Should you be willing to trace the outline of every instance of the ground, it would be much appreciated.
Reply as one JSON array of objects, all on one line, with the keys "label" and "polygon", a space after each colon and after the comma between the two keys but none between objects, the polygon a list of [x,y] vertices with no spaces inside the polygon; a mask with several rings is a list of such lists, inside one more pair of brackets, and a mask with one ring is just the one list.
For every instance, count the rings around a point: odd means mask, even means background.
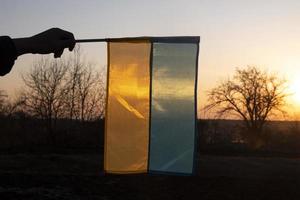
[{"label": "ground", "polygon": [[151,175],[144,174],[140,175],[104,175],[100,172],[102,167],[100,154],[88,154],[88,153],[76,155],[70,154],[51,154],[4,154],[0,155],[0,200],[18,199],[27,200],[53,200],[102,199],[106,200],[115,199],[130,200],[139,199],[144,200],[163,199],[165,200],[170,199],[174,200],[181,199],[197,199],[201,200],[212,199],[224,200],[231,199],[286,199],[290,200],[295,199],[300,199],[300,158],[263,157],[223,156],[200,155],[198,175],[190,177]]}]

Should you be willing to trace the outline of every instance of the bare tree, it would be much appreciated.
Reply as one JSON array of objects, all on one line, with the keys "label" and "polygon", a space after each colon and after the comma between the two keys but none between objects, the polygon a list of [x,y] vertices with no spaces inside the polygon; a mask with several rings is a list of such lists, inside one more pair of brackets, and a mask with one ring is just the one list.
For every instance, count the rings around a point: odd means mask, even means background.
[{"label": "bare tree", "polygon": [[5,115],[6,106],[7,100],[7,96],[5,92],[6,91],[0,90],[0,115]]},{"label": "bare tree", "polygon": [[105,106],[104,101],[105,95],[104,80],[104,74],[99,72],[95,68],[91,63],[87,63],[84,59],[80,50],[80,46],[77,46],[74,51],[73,55],[69,57],[68,62],[68,69],[66,78],[67,80],[67,90],[68,90],[65,101],[65,108],[68,112],[68,118],[73,119],[78,119],[82,121],[97,119],[99,115],[103,116],[103,111]]},{"label": "bare tree", "polygon": [[15,113],[21,104],[23,102],[19,101],[22,99],[17,98],[13,100],[9,98],[9,97],[4,90],[0,90],[0,114],[1,116],[10,117]]},{"label": "bare tree", "polygon": [[[92,86],[90,88],[86,87],[82,87],[82,91],[80,97],[82,107],[82,111],[83,117],[80,119],[89,121],[94,120],[98,120],[103,118],[105,113],[105,104],[106,92],[105,87],[104,72],[102,71],[97,73],[96,73],[92,80],[93,80],[93,83],[89,86]],[[85,84],[86,86],[89,84]]]},{"label": "bare tree", "polygon": [[33,116],[43,119],[47,122],[46,125],[48,132],[53,142],[55,142],[55,129],[58,119],[63,119],[79,120],[83,122],[98,119],[103,117],[104,110],[105,88],[102,74],[96,70],[92,64],[85,62],[79,47],[77,46],[73,53],[62,59],[56,60],[43,58],[39,60],[34,64],[32,69],[23,78],[26,87],[24,91],[21,99],[25,108],[26,112]]},{"label": "bare tree", "polygon": [[246,128],[244,132],[245,139],[247,139],[249,143],[256,143],[257,140],[261,138],[262,129],[269,117],[279,111],[283,112],[282,108],[285,103],[285,99],[287,95],[285,91],[285,81],[280,79],[276,76],[262,71],[256,67],[249,67],[245,69],[237,69],[233,78],[221,83],[209,91],[208,98],[209,104],[204,108],[207,110],[214,109],[219,117],[226,114],[230,115],[234,115],[243,120]]},{"label": "bare tree", "polygon": [[66,116],[64,117],[71,119],[75,119],[75,120],[79,118],[79,114],[77,112],[78,109],[75,107],[77,106],[76,101],[78,93],[77,91],[77,87],[78,77],[79,77],[82,66],[80,59],[80,50],[81,49],[76,46],[74,50],[74,54],[70,57],[69,57],[67,61],[68,69],[66,76],[66,87],[68,91],[65,97],[65,103],[64,108],[66,111]]},{"label": "bare tree", "polygon": [[67,66],[62,61],[52,60],[43,58],[36,62],[31,70],[27,75],[23,76],[23,80],[27,88],[26,96],[25,101],[29,111],[31,114],[42,119],[46,120],[47,128],[48,132],[52,138],[52,142],[55,142],[55,136],[53,130],[53,128],[58,118],[63,115],[63,110],[61,109],[63,105],[62,97],[66,95],[67,90],[65,89],[65,85],[64,78],[67,70]]}]

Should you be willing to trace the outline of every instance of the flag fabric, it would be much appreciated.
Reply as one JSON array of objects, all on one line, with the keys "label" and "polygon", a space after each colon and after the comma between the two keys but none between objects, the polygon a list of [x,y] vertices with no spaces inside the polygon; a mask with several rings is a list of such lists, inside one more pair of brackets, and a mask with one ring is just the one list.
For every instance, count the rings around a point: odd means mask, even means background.
[{"label": "flag fabric", "polygon": [[197,114],[197,76],[199,43],[200,37],[143,37],[141,38],[125,38],[108,40],[108,66],[107,89],[107,98],[105,122],[104,167],[105,172],[125,174],[132,173],[152,173],[193,174],[195,169],[195,159],[197,132],[196,126]]}]

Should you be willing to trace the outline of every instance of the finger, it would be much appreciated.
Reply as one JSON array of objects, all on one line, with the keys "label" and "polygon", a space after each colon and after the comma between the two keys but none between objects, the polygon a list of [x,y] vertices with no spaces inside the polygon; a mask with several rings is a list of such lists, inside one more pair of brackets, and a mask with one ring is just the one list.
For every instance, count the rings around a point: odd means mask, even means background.
[{"label": "finger", "polygon": [[74,39],[70,41],[69,51],[72,51],[74,48],[76,44],[75,38],[72,38]]},{"label": "finger", "polygon": [[74,38],[73,39],[65,40],[64,42],[66,46],[64,47],[67,48],[68,48],[70,52],[71,51],[74,49],[76,42]]},{"label": "finger", "polygon": [[60,50],[66,48],[67,48],[71,51],[74,49],[76,42],[75,40],[70,39],[68,40],[60,40],[57,45],[57,48],[55,49]]},{"label": "finger", "polygon": [[64,44],[63,48],[67,48],[68,47],[71,52],[74,48],[76,43],[75,38],[73,34],[73,33],[63,30],[60,29],[61,40],[63,40],[64,41],[63,46]]},{"label": "finger", "polygon": [[58,58],[61,57],[62,53],[63,54],[64,49],[60,50],[59,50],[55,52],[54,53],[54,58]]},{"label": "finger", "polygon": [[74,39],[75,40],[73,33],[66,31],[62,31],[61,34],[62,38],[65,39]]},{"label": "finger", "polygon": [[72,51],[74,48],[76,43],[75,38],[73,34],[69,32],[66,33],[68,33],[70,42],[69,47],[69,51]]}]

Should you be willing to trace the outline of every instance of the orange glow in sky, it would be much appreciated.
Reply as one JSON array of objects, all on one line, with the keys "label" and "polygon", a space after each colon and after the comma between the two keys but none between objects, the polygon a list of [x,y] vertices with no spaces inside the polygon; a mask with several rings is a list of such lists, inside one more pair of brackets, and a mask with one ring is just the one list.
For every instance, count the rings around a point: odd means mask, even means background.
[{"label": "orange glow in sky", "polygon": [[[295,96],[289,98],[290,105],[300,111],[300,88],[299,84],[300,74],[300,1],[296,0],[283,1],[279,0],[253,0],[249,1],[231,0],[224,1],[214,0],[191,0],[187,3],[181,0],[149,1],[130,0],[126,1],[86,1],[75,0],[70,4],[69,0],[37,1],[32,0],[24,1],[10,0],[1,2],[0,13],[1,26],[0,30],[1,35],[9,35],[13,37],[23,37],[30,36],[51,27],[59,27],[73,32],[76,38],[93,38],[139,36],[178,36],[197,35],[201,36],[200,47],[198,83],[198,104],[200,110],[205,104],[207,91],[222,80],[232,76],[236,67],[242,68],[248,65],[257,66],[272,72],[276,72],[290,83],[289,90]],[[23,86],[21,75],[29,70],[33,61],[37,59],[39,55],[28,55],[18,58],[14,68],[9,75],[0,78],[0,89],[5,90],[12,96],[18,88]],[[106,44],[96,43],[92,44],[82,45],[86,60],[95,62],[98,69],[106,66]]]}]

